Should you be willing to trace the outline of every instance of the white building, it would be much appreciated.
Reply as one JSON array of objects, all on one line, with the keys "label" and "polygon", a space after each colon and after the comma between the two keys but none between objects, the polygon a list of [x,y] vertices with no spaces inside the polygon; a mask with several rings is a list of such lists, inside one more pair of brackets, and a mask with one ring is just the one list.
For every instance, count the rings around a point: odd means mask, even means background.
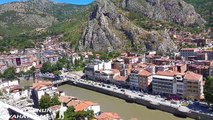
[{"label": "white building", "polygon": [[172,71],[160,71],[155,75],[153,75],[152,86],[153,93],[160,94],[173,94],[181,96],[188,99],[196,100],[200,100],[204,98],[203,89],[204,84],[202,75],[198,74],[188,71],[185,73],[180,73]]},{"label": "white building", "polygon": [[15,81],[3,81],[5,82],[0,81],[0,89],[12,86],[16,86],[19,85],[19,84],[18,80],[13,80]]},{"label": "white building", "polygon": [[53,87],[52,82],[48,81],[39,81],[35,83],[34,83],[32,88],[31,89],[31,98],[32,98],[34,103],[34,107],[38,107],[39,105],[39,101],[43,95],[48,94],[51,96],[52,96],[57,93],[58,93],[57,88],[55,87]]},{"label": "white building", "polygon": [[183,85],[183,77],[181,73],[179,73],[172,71],[160,71],[158,72],[154,75],[152,77],[152,87],[153,93],[162,94],[176,94],[183,95],[184,88]]}]

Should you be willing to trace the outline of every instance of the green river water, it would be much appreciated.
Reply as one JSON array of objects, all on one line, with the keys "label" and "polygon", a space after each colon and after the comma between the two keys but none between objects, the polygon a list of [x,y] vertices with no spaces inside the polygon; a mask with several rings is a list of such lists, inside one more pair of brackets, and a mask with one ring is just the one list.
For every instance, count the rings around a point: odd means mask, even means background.
[{"label": "green river water", "polygon": [[[87,100],[95,102],[101,105],[101,110],[105,112],[114,112],[119,114],[123,120],[190,120],[190,118],[181,118],[177,117],[172,114],[164,112],[157,110],[151,110],[144,106],[132,103],[128,103],[125,101],[121,99],[114,97],[106,95],[96,92],[78,87],[73,86],[69,85],[63,85],[58,87],[59,90],[62,90],[67,94],[65,95],[74,96],[81,100]],[[30,83],[25,81],[21,81],[22,86],[28,86],[32,84]]]}]

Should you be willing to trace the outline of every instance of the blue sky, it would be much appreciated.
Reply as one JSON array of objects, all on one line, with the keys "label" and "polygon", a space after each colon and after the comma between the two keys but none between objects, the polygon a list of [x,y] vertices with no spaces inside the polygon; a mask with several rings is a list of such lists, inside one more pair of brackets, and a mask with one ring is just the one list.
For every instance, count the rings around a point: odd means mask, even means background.
[{"label": "blue sky", "polygon": [[[90,3],[94,1],[95,0],[52,0],[56,2],[67,3],[76,4],[81,5],[85,5]],[[20,1],[18,0],[0,0],[0,4],[11,2],[16,1]]]}]

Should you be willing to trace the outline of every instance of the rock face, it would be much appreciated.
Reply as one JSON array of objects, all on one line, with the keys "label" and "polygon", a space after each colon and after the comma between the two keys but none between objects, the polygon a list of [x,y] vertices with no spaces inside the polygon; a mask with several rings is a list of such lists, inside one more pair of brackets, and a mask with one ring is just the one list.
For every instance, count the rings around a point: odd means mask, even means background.
[{"label": "rock face", "polygon": [[188,4],[182,0],[122,0],[122,1],[121,5],[124,9],[132,11],[137,12],[155,20],[166,21],[168,21],[176,23],[183,25],[188,25],[196,23],[196,24],[203,25],[205,22],[205,20],[201,18],[199,14],[196,13],[194,8],[192,5]]},{"label": "rock face", "polygon": [[66,16],[73,16],[71,15],[79,11],[83,11],[87,10],[87,6],[78,6],[67,4],[61,4],[52,2],[52,0],[23,0],[23,2],[14,2],[6,4],[0,5],[0,26],[3,27],[13,25],[17,26],[16,25],[29,27],[34,28],[44,27],[48,27],[59,21],[61,20],[59,19],[70,18]]},{"label": "rock face", "polygon": [[41,1],[42,6],[46,6],[46,7],[50,5],[50,2],[47,3],[47,0],[32,0],[34,1],[26,2],[16,2],[8,4],[1,5],[0,8],[0,16],[3,18],[0,20],[6,24],[22,25],[26,25],[31,27],[46,27],[51,25],[56,22],[57,22],[57,19],[53,16],[51,14],[47,14],[44,10],[43,12],[40,6],[39,8],[38,6]]},{"label": "rock face", "polygon": [[89,18],[89,22],[84,31],[81,39],[79,42],[79,47],[78,47],[80,51],[88,50],[101,51],[108,52],[114,50],[127,50],[131,49],[138,52],[141,52],[149,50],[156,50],[163,53],[168,52],[176,51],[178,49],[177,48],[173,41],[166,30],[158,31],[147,31],[142,28],[136,26],[123,15],[122,12],[119,12],[118,7],[110,0],[98,0],[94,5],[94,10],[91,14]]}]

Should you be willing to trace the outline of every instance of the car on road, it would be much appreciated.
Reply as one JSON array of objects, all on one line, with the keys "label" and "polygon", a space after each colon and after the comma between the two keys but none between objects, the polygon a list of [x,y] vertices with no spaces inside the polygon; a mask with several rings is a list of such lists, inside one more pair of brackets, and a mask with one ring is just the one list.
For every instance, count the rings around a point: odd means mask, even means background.
[{"label": "car on road", "polygon": [[104,86],[106,85],[102,84],[103,87],[106,87]]},{"label": "car on road", "polygon": [[143,94],[139,94],[140,98],[141,97],[145,96]]},{"label": "car on road", "polygon": [[112,88],[109,86],[107,86],[107,88]]},{"label": "car on road", "polygon": [[123,89],[120,90],[123,92],[125,92],[125,90]]}]

